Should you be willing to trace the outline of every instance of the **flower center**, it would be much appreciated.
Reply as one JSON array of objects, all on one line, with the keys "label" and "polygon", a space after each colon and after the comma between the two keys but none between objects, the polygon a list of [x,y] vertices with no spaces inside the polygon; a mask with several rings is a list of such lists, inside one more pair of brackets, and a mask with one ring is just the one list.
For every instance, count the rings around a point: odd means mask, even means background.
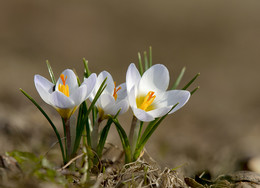
[{"label": "flower center", "polygon": [[[148,93],[144,98],[142,102],[141,103],[140,98],[137,102],[137,107],[143,110],[148,111],[153,109],[148,109],[149,106],[150,108],[156,96],[153,94],[156,92],[150,91]],[[139,104],[141,105],[138,105]]]},{"label": "flower center", "polygon": [[118,97],[117,92],[122,88],[120,87],[116,88],[116,82],[114,82],[115,88],[114,86],[114,91],[113,96],[116,102],[117,99],[117,95]]},{"label": "flower center", "polygon": [[64,94],[65,96],[69,97],[69,87],[70,86],[66,85],[67,75],[65,78],[64,74],[61,74],[60,77],[62,81],[62,82],[63,83],[58,85],[58,90]]}]

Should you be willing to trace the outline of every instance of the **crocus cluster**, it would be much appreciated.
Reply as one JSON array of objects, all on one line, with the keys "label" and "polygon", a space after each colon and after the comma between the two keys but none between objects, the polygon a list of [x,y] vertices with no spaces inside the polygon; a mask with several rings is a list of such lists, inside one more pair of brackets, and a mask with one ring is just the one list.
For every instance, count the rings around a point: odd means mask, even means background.
[{"label": "crocus cluster", "polygon": [[[64,163],[67,163],[71,158],[75,156],[84,131],[88,137],[85,142],[89,148],[101,157],[103,148],[111,125],[115,125],[119,134],[125,154],[126,163],[137,160],[146,142],[153,132],[167,115],[176,111],[185,105],[191,96],[190,92],[184,89],[178,90],[174,89],[168,90],[170,78],[168,69],[163,64],[158,64],[147,66],[144,72],[137,69],[134,63],[131,63],[126,72],[126,82],[118,85],[109,72],[103,70],[98,76],[94,73],[91,74],[85,63],[85,73],[82,83],[73,70],[67,69],[62,72],[56,82],[51,68],[48,63],[48,66],[52,81],[49,80],[39,75],[35,75],[34,80],[35,86],[41,98],[48,104],[54,107],[60,115],[62,119],[64,131],[65,145],[65,153],[63,147],[62,140],[55,126],[41,107],[26,93],[22,91],[37,107],[47,119],[53,128],[58,138],[63,156]],[[132,109],[133,117],[128,137],[117,118],[120,115],[128,111],[129,107]],[[70,125],[70,118],[78,108],[77,125]],[[71,128],[76,128],[76,138],[72,141]],[[100,131],[100,124],[106,120],[105,126]],[[148,125],[143,132],[142,128],[145,121]],[[88,98],[91,104],[86,102]]]},{"label": "crocus cluster", "polygon": [[96,106],[98,110],[100,119],[105,119],[109,115],[115,116],[120,109],[119,115],[125,113],[130,105],[135,117],[141,121],[149,122],[168,113],[175,104],[179,104],[169,113],[172,113],[184,106],[190,97],[190,92],[185,90],[172,90],[166,91],[169,85],[169,71],[164,65],[160,64],[153,65],[141,76],[134,63],[129,65],[126,75],[126,83],[123,83],[117,86],[111,75],[106,71],[101,72],[97,77],[95,73],[92,73],[88,78],[84,78],[84,82],[79,86],[77,81],[77,77],[73,71],[69,69],[64,70],[61,74],[56,84],[56,85],[39,75],[35,75],[34,80],[35,86],[39,94],[44,101],[55,108],[63,119],[68,119],[72,115],[80,104],[87,99],[93,100],[102,82],[107,78],[106,83],[106,87],[96,103]]}]

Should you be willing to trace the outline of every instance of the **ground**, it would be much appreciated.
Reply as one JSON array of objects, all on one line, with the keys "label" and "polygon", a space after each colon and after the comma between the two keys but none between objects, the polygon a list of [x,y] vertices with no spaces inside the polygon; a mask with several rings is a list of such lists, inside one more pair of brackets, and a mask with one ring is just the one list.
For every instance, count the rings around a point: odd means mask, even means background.
[{"label": "ground", "polygon": [[[1,26],[0,37],[0,73],[1,77],[0,82],[1,89],[0,96],[0,141],[0,154],[14,150],[30,151],[38,155],[46,153],[55,141],[55,136],[47,122],[31,103],[20,93],[19,88],[22,88],[33,96],[47,111],[56,123],[60,121],[58,114],[41,100],[34,86],[33,77],[36,73],[48,77],[45,60],[49,60],[57,77],[65,68],[75,68],[78,74],[82,74],[83,69],[82,58],[88,59],[91,71],[98,73],[105,69],[110,72],[118,84],[125,81],[125,73],[129,64],[133,62],[137,63],[137,52],[147,50],[150,44],[153,48],[153,62],[165,64],[169,69],[171,76],[171,84],[184,65],[187,69],[182,86],[200,71],[201,75],[194,85],[201,87],[191,98],[185,107],[167,118],[156,131],[149,141],[146,148],[149,154],[163,167],[173,168],[181,166],[177,171],[187,176],[192,176],[207,169],[214,176],[242,169],[241,163],[260,154],[260,144],[259,140],[260,126],[259,109],[260,111],[259,88],[259,53],[260,41],[259,37],[260,23],[259,9],[260,3],[255,1],[187,1],[167,1],[161,2],[153,1],[131,2],[110,1],[104,2],[50,2],[46,1],[32,2],[28,0],[22,2],[16,1],[1,2],[0,11],[0,22]],[[113,127],[108,141],[120,146],[119,138]],[[130,111],[120,119],[128,131],[132,113]],[[48,157],[55,162],[59,163],[59,158],[54,156],[59,155],[56,147],[49,152]]]}]

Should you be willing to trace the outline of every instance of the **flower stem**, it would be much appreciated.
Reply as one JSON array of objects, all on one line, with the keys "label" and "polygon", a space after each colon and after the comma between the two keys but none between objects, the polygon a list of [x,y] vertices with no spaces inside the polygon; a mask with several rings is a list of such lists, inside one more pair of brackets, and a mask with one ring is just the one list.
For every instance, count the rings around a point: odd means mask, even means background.
[{"label": "flower stem", "polygon": [[71,140],[70,125],[70,120],[68,119],[64,119],[65,128],[66,134],[66,139],[67,155],[67,161],[69,161],[72,156],[71,155]]},{"label": "flower stem", "polygon": [[91,134],[91,141],[92,147],[94,151],[97,151],[98,140],[99,136],[99,126],[102,121],[102,119],[98,116],[93,127],[93,130]]},{"label": "flower stem", "polygon": [[134,116],[133,117],[131,127],[129,135],[129,140],[131,151],[131,155],[133,155],[135,151],[138,138],[140,126],[138,125],[140,125],[140,121]]}]

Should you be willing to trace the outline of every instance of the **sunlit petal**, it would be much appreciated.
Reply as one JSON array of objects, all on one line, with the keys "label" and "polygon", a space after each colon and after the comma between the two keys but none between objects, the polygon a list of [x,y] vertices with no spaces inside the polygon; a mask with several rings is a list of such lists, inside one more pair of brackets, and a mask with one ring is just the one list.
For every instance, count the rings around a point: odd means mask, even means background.
[{"label": "sunlit petal", "polygon": [[176,111],[182,107],[186,104],[190,97],[190,93],[189,91],[181,90],[171,90],[166,92],[165,92],[160,99],[156,104],[159,107],[157,108],[168,106],[173,107],[175,104],[180,103],[169,113],[172,113]]},{"label": "sunlit petal", "polygon": [[81,104],[82,102],[86,100],[87,96],[86,97],[87,91],[87,87],[86,85],[82,85],[78,88],[76,88],[72,95],[69,97],[74,103],[75,106],[77,106]]},{"label": "sunlit petal", "polygon": [[126,84],[127,83],[122,83],[124,84],[120,84],[120,85],[116,87],[119,88],[120,88],[117,93],[118,97],[117,98],[118,101],[120,101],[126,98],[127,97]]},{"label": "sunlit petal", "polygon": [[140,94],[146,94],[150,91],[158,92],[162,91],[166,91],[169,85],[169,72],[167,68],[164,65],[160,64],[156,64],[151,67],[146,71],[144,73],[140,81],[138,88]]},{"label": "sunlit petal", "polygon": [[34,78],[34,80],[35,86],[38,92],[41,97],[47,104],[51,104],[50,99],[50,94],[53,92],[54,84],[49,81],[45,78],[39,75],[35,75]]},{"label": "sunlit petal", "polygon": [[50,101],[53,106],[57,108],[65,109],[74,108],[75,104],[73,100],[72,100],[68,97],[66,96],[62,93],[58,91],[56,91],[51,94]]},{"label": "sunlit petal", "polygon": [[133,107],[136,108],[137,107],[136,102],[135,89],[136,91],[135,87],[132,87],[132,88],[128,94],[129,105],[133,108]]},{"label": "sunlit petal", "polygon": [[155,118],[161,117],[168,113],[171,109],[173,107],[170,106],[165,107],[157,108],[157,109],[146,112]]},{"label": "sunlit petal", "polygon": [[[78,86],[77,78],[74,72],[70,69],[68,69],[64,70],[61,74],[62,74],[66,77],[65,78],[67,77],[66,81],[66,85],[70,86],[69,87],[69,93],[72,94]],[[57,81],[55,90],[58,91],[58,87],[60,83],[61,84],[63,83],[60,77],[59,77],[58,81]]]},{"label": "sunlit petal", "polygon": [[139,82],[141,78],[141,76],[135,65],[136,64],[131,63],[128,68],[126,75],[126,80],[127,92],[131,92],[130,91],[134,85],[135,86],[138,82],[139,84]]},{"label": "sunlit petal", "polygon": [[103,71],[98,75],[97,86],[98,86],[97,89],[98,91],[99,87],[104,80],[106,78],[107,78],[106,83],[107,86],[106,87],[104,93],[113,94],[114,88],[114,82],[112,77],[107,71]]},{"label": "sunlit petal", "polygon": [[121,109],[119,115],[124,113],[127,112],[128,108],[129,108],[129,104],[127,99],[123,99],[125,100],[122,100],[119,102],[115,104],[113,111],[111,115],[116,115],[116,113],[117,113],[119,109]]},{"label": "sunlit petal", "polygon": [[138,120],[146,122],[153,121],[154,119],[154,117],[145,111],[137,108],[134,108],[132,107],[133,112],[137,119],[140,119]]},{"label": "sunlit petal", "polygon": [[85,99],[83,100],[86,100],[90,95],[93,91],[95,87],[97,79],[97,75],[94,73],[92,73],[88,78],[84,78],[84,82],[82,83],[80,87],[84,85],[87,87],[87,91],[85,95]]},{"label": "sunlit petal", "polygon": [[115,101],[112,95],[106,94],[102,94],[98,100],[99,100],[99,104],[100,106],[98,107],[102,108],[106,115],[109,114],[110,114],[111,109],[113,109],[114,104],[115,106]]}]

